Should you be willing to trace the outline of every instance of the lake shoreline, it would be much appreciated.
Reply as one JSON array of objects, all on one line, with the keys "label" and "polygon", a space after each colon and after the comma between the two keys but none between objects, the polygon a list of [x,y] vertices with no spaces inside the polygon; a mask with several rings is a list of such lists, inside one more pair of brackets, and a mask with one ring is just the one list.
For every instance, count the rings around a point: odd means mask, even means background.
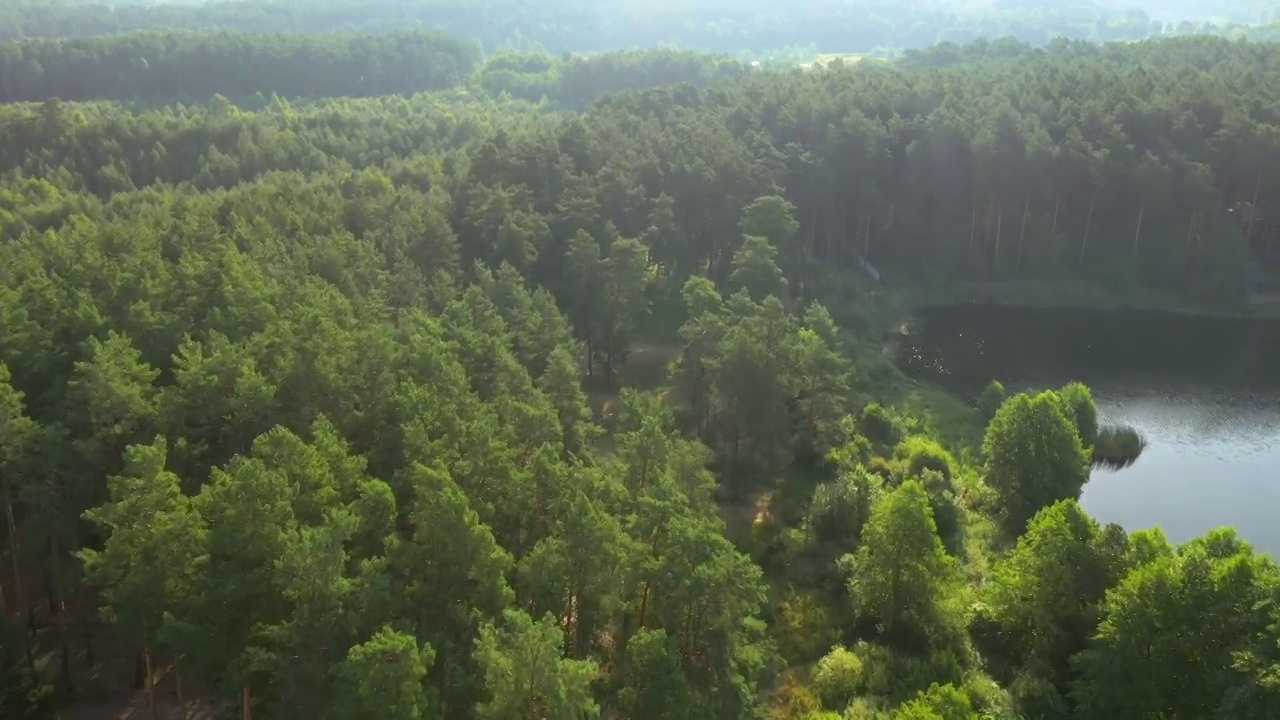
[{"label": "lake shoreline", "polygon": [[[1274,475],[1280,456],[1280,318],[1203,309],[1116,302],[1108,307],[1083,296],[1080,303],[950,302],[917,309],[917,320],[896,339],[892,356],[900,371],[942,396],[971,404],[984,385],[997,378],[1010,393],[1054,388],[1076,379],[1088,385],[1094,395],[1099,425],[1129,428],[1103,448],[1095,447],[1093,467],[1080,499],[1083,509],[1101,523],[1115,523],[1131,531],[1159,526],[1175,544],[1192,540],[1215,528],[1231,526],[1257,550],[1280,557],[1280,531],[1271,517],[1280,497]],[[980,418],[970,417],[976,437]]]},{"label": "lake shoreline", "polygon": [[1100,304],[1085,302],[1031,302],[1016,300],[974,300],[967,302],[958,299],[951,301],[931,300],[912,304],[912,308],[918,311],[924,311],[972,306],[1054,311],[1087,310],[1102,312],[1122,312],[1158,314],[1172,316],[1229,319],[1280,320],[1280,304],[1263,306],[1248,306],[1242,309],[1225,309],[1152,304]]},{"label": "lake shoreline", "polygon": [[1055,283],[1009,281],[988,283],[968,283],[943,289],[916,287],[902,289],[908,298],[908,305],[916,311],[925,311],[951,307],[981,306],[1056,311],[1083,310],[1123,313],[1148,313],[1179,317],[1261,320],[1280,319],[1280,302],[1274,301],[1225,307],[1202,304],[1184,297],[1151,292],[1144,297],[1125,296],[1092,283],[1069,282]]}]

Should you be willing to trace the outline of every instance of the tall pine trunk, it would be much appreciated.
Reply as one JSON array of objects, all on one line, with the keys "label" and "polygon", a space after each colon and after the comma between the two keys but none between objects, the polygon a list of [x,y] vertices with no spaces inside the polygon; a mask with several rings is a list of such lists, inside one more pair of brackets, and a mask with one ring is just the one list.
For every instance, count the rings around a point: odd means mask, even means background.
[{"label": "tall pine trunk", "polygon": [[816,243],[816,231],[818,216],[818,208],[816,203],[811,214],[810,225],[807,244],[803,254],[799,269],[800,281],[802,288],[807,284],[810,266],[813,257],[818,254]]},{"label": "tall pine trunk", "polygon": [[[847,201],[842,201],[841,206],[841,232],[836,240],[842,251],[848,242],[848,205]],[[829,258],[833,256],[830,246],[824,256]],[[832,244],[829,239],[828,245]],[[815,213],[815,224],[816,222],[816,211]],[[831,235],[829,232],[828,236],[830,239]],[[834,255],[838,257],[840,253]]]},{"label": "tall pine trunk", "polygon": [[995,245],[992,261],[998,265],[1001,243],[1003,210],[1002,203],[998,205],[997,214],[997,225]]},{"label": "tall pine trunk", "polygon": [[1253,233],[1257,217],[1257,205],[1259,197],[1261,178],[1261,171],[1259,171],[1257,177],[1250,210],[1250,216],[1246,236],[1246,243],[1252,247]]},{"label": "tall pine trunk", "polygon": [[45,587],[50,615],[60,615],[66,604],[61,596],[61,588],[59,584],[57,575],[58,569],[59,548],[56,535],[51,537],[49,545],[50,555],[49,564],[44,573]]},{"label": "tall pine trunk", "polygon": [[1138,217],[1137,226],[1131,256],[1136,259],[1138,251],[1142,226],[1145,210],[1145,198],[1141,203]]},{"label": "tall pine trunk", "polygon": [[92,637],[92,630],[90,626],[91,618],[87,608],[82,607],[79,613],[82,625],[82,636],[85,646],[85,663],[87,667],[92,667],[96,661],[96,654],[94,648]]},{"label": "tall pine trunk", "polygon": [[863,256],[869,263],[870,259],[871,229],[871,217],[869,212],[864,222],[864,251]]},{"label": "tall pine trunk", "polygon": [[1087,217],[1086,225],[1078,261],[1078,265],[1082,267],[1087,249],[1092,220],[1096,204],[1097,194],[1096,188],[1094,194],[1091,200],[1090,206]]},{"label": "tall pine trunk", "polygon": [[1052,230],[1055,235],[1058,229],[1058,223],[1060,203],[1060,198],[1055,198],[1055,204],[1052,222]]},{"label": "tall pine trunk", "polygon": [[156,702],[154,684],[154,671],[150,651],[145,645],[143,650],[146,676],[145,683],[145,687],[148,704],[153,720],[159,720],[159,714],[158,707]]},{"label": "tall pine trunk", "polygon": [[1018,249],[1017,253],[1016,268],[1020,269],[1025,239],[1026,228],[1029,217],[1030,203],[1029,195],[1025,202],[1020,232]]},{"label": "tall pine trunk", "polygon": [[[16,547],[17,539],[13,521],[11,496],[7,479],[2,479],[0,483],[0,488],[2,488],[8,521],[6,544],[6,550],[16,561]],[[11,612],[17,609],[17,597],[14,601],[15,605],[11,608],[6,591],[2,571],[0,571],[0,611]],[[14,582],[18,582],[17,568],[15,564]]]},{"label": "tall pine trunk", "polygon": [[[90,609],[82,602],[77,609],[77,615],[82,626],[82,637],[85,648],[85,667],[92,667],[95,661],[95,654],[92,641],[90,625]],[[72,541],[71,553],[74,557],[80,550],[78,534],[73,534]],[[59,598],[64,610],[66,610],[66,598]]]},{"label": "tall pine trunk", "polygon": [[8,529],[8,546],[13,572],[13,601],[15,607],[20,608],[24,603],[24,597],[19,556],[20,552],[20,547],[12,501],[9,496],[9,488],[6,482],[5,490],[6,494],[6,517]]}]

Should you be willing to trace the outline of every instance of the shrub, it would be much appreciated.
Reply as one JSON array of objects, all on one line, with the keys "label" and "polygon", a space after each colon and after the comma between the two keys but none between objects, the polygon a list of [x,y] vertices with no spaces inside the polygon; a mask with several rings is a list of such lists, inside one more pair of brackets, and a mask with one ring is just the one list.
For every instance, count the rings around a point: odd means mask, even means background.
[{"label": "shrub", "polygon": [[891,460],[878,456],[872,458],[867,466],[868,472],[878,476],[887,481],[892,481],[897,479],[898,469]]},{"label": "shrub", "polygon": [[777,608],[775,635],[779,652],[790,666],[813,661],[834,643],[837,637],[837,630],[826,609],[813,594],[790,591]]},{"label": "shrub", "polygon": [[899,443],[905,433],[902,421],[893,413],[878,403],[871,403],[864,408],[859,418],[859,430],[863,435],[874,443],[882,447],[893,447]]},{"label": "shrub", "polygon": [[832,546],[840,553],[855,551],[859,544],[863,527],[868,519],[872,502],[881,482],[862,467],[857,466],[842,473],[834,481],[821,484],[814,491],[808,510],[805,524],[815,544]]},{"label": "shrub", "polygon": [[1007,398],[1007,391],[1004,385],[996,380],[991,380],[979,396],[977,402],[978,409],[982,412],[984,419],[989,421]]},{"label": "shrub", "polygon": [[1025,717],[1065,717],[1069,711],[1069,705],[1066,700],[1048,679],[1025,671],[1019,673],[1010,685],[1009,691],[1016,709]]},{"label": "shrub", "polygon": [[1068,417],[1072,418],[1080,435],[1082,445],[1087,448],[1094,445],[1098,437],[1098,428],[1097,409],[1090,389],[1082,383],[1074,382],[1063,387],[1058,393],[1068,410]]},{"label": "shrub", "polygon": [[1145,450],[1146,441],[1139,431],[1129,426],[1106,426],[1099,431],[1092,452],[1093,463],[1119,469],[1133,464]]},{"label": "shrub", "polygon": [[820,703],[811,690],[803,684],[793,670],[784,673],[778,686],[772,691],[769,703],[772,717],[776,720],[806,720],[813,715],[822,711]]},{"label": "shrub", "polygon": [[960,514],[952,483],[935,470],[927,469],[921,473],[920,478],[928,496],[938,534],[949,554],[958,557],[961,551],[960,526]]},{"label": "shrub", "polygon": [[859,692],[862,686],[863,676],[863,664],[861,659],[843,646],[837,646],[819,661],[813,675],[812,686],[826,708],[842,710],[849,705]]},{"label": "shrub", "polygon": [[924,470],[931,470],[940,474],[949,482],[955,477],[955,461],[952,455],[936,441],[922,436],[914,436],[901,443],[895,451],[895,456],[905,461],[905,469],[908,477],[921,478]]}]

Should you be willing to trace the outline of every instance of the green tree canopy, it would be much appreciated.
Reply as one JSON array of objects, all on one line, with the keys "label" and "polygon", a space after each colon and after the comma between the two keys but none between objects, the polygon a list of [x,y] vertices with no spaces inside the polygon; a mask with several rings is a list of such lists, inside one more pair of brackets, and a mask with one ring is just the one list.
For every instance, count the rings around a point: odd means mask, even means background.
[{"label": "green tree canopy", "polygon": [[988,426],[982,448],[986,464],[986,482],[998,494],[1001,515],[1008,533],[1016,536],[1023,532],[1028,521],[1042,508],[1064,499],[1077,499],[1088,476],[1089,462],[1073,419],[1068,417],[1061,397],[1055,393],[1045,392],[1034,395],[1023,392],[1005,401]]}]

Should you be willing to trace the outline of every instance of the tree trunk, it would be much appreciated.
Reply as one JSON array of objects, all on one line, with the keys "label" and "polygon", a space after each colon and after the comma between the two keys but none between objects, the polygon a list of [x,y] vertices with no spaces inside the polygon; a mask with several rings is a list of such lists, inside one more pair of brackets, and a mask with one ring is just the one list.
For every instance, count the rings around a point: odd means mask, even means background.
[{"label": "tree trunk", "polygon": [[869,213],[865,219],[864,230],[864,249],[863,258],[869,261],[869,255],[871,240],[871,217]]},{"label": "tree trunk", "polygon": [[1259,197],[1261,178],[1261,172],[1259,170],[1255,184],[1255,189],[1250,210],[1250,215],[1246,235],[1246,243],[1252,247],[1252,238],[1257,216],[1257,205]]},{"label": "tree trunk", "polygon": [[977,208],[975,203],[972,209],[971,224],[969,240],[969,247],[971,251],[975,246],[977,222]]},{"label": "tree trunk", "polygon": [[[841,203],[841,232],[838,238],[838,243],[842,250],[848,244],[848,203],[846,201]],[[827,256],[831,256],[830,248],[828,248]],[[816,210],[815,212],[815,223],[816,221]]]},{"label": "tree trunk", "polygon": [[637,620],[638,627],[642,629],[646,626],[646,619],[649,594],[649,585],[646,581],[642,593],[642,597]]},{"label": "tree trunk", "polygon": [[536,691],[536,681],[540,673],[540,664],[541,656],[540,649],[535,654],[532,663],[530,663],[529,682],[527,692],[528,703],[531,711],[526,717],[533,718],[542,718],[542,713],[538,710],[541,704],[539,695]]},{"label": "tree trunk", "polygon": [[1145,198],[1140,205],[1140,210],[1138,215],[1137,228],[1135,232],[1135,237],[1131,254],[1133,258],[1137,257],[1142,226],[1145,209]]},{"label": "tree trunk", "polygon": [[145,688],[148,704],[153,720],[159,720],[159,713],[155,697],[154,686],[153,666],[149,650],[145,646],[143,651],[145,667]]},{"label": "tree trunk", "polygon": [[1085,255],[1087,248],[1092,219],[1096,204],[1097,193],[1096,188],[1094,194],[1091,200],[1089,211],[1087,217],[1086,226],[1083,238],[1080,254],[1078,261],[1078,266],[1083,266]]},{"label": "tree trunk", "polygon": [[56,577],[59,555],[57,538],[55,534],[49,541],[50,563],[43,573],[45,587],[50,615],[59,615],[63,606],[59,590],[56,586]]},{"label": "tree trunk", "polygon": [[1193,211],[1188,225],[1188,229],[1186,239],[1186,247],[1190,248],[1191,246],[1196,219],[1197,211]]},{"label": "tree trunk", "polygon": [[42,580],[46,596],[46,600],[50,616],[56,616],[59,611],[59,607],[56,596],[50,568],[47,567],[42,570]]},{"label": "tree trunk", "polygon": [[65,627],[59,622],[60,670],[64,686],[68,694],[74,696],[76,692],[70,666],[70,652],[65,637]]},{"label": "tree trunk", "polygon": [[812,258],[816,253],[816,230],[818,215],[818,206],[815,204],[811,215],[808,239],[802,255],[799,268],[797,269],[799,277],[800,291],[798,294],[803,294],[804,290],[807,285],[808,276]]},{"label": "tree trunk", "polygon": [[1029,195],[1025,202],[1021,226],[1017,255],[1016,268],[1020,269],[1023,252],[1027,222],[1029,217],[1030,200]]},{"label": "tree trunk", "polygon": [[1052,229],[1053,233],[1057,234],[1059,212],[1060,204],[1060,198],[1055,198],[1055,204],[1052,223]]},{"label": "tree trunk", "polygon": [[1002,203],[998,206],[997,215],[997,225],[995,246],[993,256],[992,258],[993,262],[998,263],[1001,243],[1002,231],[1002,220],[1003,216]]},{"label": "tree trunk", "polygon": [[816,246],[816,232],[819,215],[819,208],[816,202],[811,214],[810,223],[809,241],[805,256],[807,260],[818,254],[818,250]]},{"label": "tree trunk", "polygon": [[96,661],[96,655],[92,640],[92,631],[87,609],[82,609],[80,613],[83,625],[82,634],[85,646],[85,662],[86,666],[90,667],[94,665]]},{"label": "tree trunk", "polygon": [[252,720],[251,701],[251,692],[248,686],[246,686],[242,689],[241,702],[241,720]]},{"label": "tree trunk", "polygon": [[[20,548],[12,502],[6,497],[6,515],[8,530],[8,536],[9,551],[14,575],[13,582],[14,594],[13,601],[16,607],[21,607],[24,603],[24,597],[21,574],[21,569],[19,560]],[[6,494],[8,494],[8,488],[6,484]]]}]

